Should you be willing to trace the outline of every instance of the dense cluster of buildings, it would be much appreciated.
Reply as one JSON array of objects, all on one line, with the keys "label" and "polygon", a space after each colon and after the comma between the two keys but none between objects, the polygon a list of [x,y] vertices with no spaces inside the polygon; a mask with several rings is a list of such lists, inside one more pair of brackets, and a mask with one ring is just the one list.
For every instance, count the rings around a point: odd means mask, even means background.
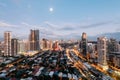
[{"label": "dense cluster of buildings", "polygon": [[109,39],[105,37],[99,37],[98,36],[97,41],[88,41],[87,38],[87,34],[85,33],[83,33],[81,39],[79,47],[80,45],[80,51],[81,53],[88,61],[96,63],[102,68],[104,69],[108,69],[109,66],[114,66],[112,67],[120,68],[120,44],[117,40],[112,38],[110,39]]},{"label": "dense cluster of buildings", "polygon": [[45,50],[52,49],[57,50],[55,49],[59,49],[58,42],[59,41],[55,41],[53,42],[52,40],[44,39],[40,40],[39,37],[39,30],[32,30],[31,28],[28,40],[19,40],[18,38],[14,38],[12,37],[12,33],[13,32],[9,31],[4,32],[4,41],[1,41],[0,44],[0,55],[5,56],[14,56],[18,54],[22,54],[31,53],[33,51],[40,51],[40,49]]},{"label": "dense cluster of buildings", "polygon": [[[104,69],[107,69],[109,65],[110,66],[113,66],[117,68],[120,68],[120,44],[117,40],[112,38],[110,39],[109,39],[105,37],[99,37],[98,36],[97,41],[90,41],[87,39],[87,35],[86,33],[82,33],[82,34],[79,47],[80,47],[80,51],[84,58],[88,59],[87,60],[91,62],[96,63]],[[20,40],[16,38],[13,38],[12,36],[12,32],[8,31],[7,30],[4,34],[4,41],[2,42],[0,42],[0,55],[5,56],[14,56],[18,54],[25,54],[26,56],[26,52],[27,53],[31,54],[33,50],[34,51],[40,51],[41,49],[44,50],[60,50],[59,43],[59,41],[55,41],[49,40],[44,38],[40,40],[39,37],[39,30],[30,30],[30,32],[28,40]]]}]

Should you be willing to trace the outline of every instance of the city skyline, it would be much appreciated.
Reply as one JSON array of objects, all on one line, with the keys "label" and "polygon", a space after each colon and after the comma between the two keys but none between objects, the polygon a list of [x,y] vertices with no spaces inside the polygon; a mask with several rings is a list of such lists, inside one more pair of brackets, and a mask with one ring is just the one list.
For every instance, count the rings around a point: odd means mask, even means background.
[{"label": "city skyline", "polygon": [[120,4],[120,0],[73,0],[16,0],[0,0],[0,80],[120,80],[120,26],[120,8],[119,10]]},{"label": "city skyline", "polygon": [[86,32],[88,35],[89,36],[95,36],[99,34],[120,32],[118,31],[120,30],[119,26],[120,14],[119,16],[120,10],[119,11],[120,4],[119,6],[120,1],[119,0],[113,1],[114,0],[108,1],[103,1],[105,0],[98,1],[94,0],[90,1],[88,0],[84,1],[80,0],[75,1],[69,0],[70,1],[66,0],[43,0],[45,1],[39,0],[34,1],[32,0],[25,0],[27,1],[21,0],[1,0],[0,3],[0,29],[1,27],[0,34],[1,34],[0,37],[3,37],[4,31],[12,31],[13,35],[19,37],[28,36],[29,30],[32,29],[39,29],[41,34],[40,35],[41,37],[50,38],[73,38],[76,36],[81,36],[82,32]]}]

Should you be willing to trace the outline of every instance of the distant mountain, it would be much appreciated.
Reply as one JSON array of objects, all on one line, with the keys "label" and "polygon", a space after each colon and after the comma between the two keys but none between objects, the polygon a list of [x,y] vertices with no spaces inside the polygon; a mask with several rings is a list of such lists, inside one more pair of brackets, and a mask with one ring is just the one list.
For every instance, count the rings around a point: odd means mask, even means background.
[{"label": "distant mountain", "polygon": [[88,36],[88,40],[91,41],[97,41],[97,36]]},{"label": "distant mountain", "polygon": [[106,36],[108,38],[114,38],[118,40],[120,40],[120,32],[116,32],[112,33],[105,33],[98,36]]},{"label": "distant mountain", "polygon": [[105,33],[94,36],[88,36],[88,40],[97,40],[98,37],[103,36],[107,37],[109,40],[109,38],[113,38],[119,40],[120,40],[120,32],[115,32],[113,33]]}]

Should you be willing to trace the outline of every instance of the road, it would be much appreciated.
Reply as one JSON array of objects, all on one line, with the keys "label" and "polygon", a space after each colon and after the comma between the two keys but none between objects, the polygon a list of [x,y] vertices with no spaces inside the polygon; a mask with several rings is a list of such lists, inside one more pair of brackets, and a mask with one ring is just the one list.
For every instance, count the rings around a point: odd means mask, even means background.
[{"label": "road", "polygon": [[[66,49],[66,52],[69,59],[74,62],[74,66],[78,69],[79,69],[79,70],[82,74],[82,75],[88,79],[89,80],[94,80],[92,79],[96,80],[102,78],[100,79],[111,80],[115,80],[113,79],[100,68],[98,66],[91,64],[90,65],[87,61],[86,63],[86,59],[83,58],[81,54],[80,56],[80,54],[77,50],[71,49]],[[86,67],[85,63],[86,64],[90,66],[90,68]]]},{"label": "road", "polygon": [[[82,80],[83,76],[81,75],[83,74],[82,69],[80,72],[80,69],[75,67],[76,66],[80,67],[79,64],[80,63],[72,64],[72,61],[69,60],[65,51],[64,50],[60,51],[54,51],[48,50],[33,56],[18,60],[8,65],[14,65],[11,67],[7,67],[9,68],[5,69],[1,72],[0,73],[0,79],[5,78],[4,80],[13,79],[13,78],[15,79],[34,80],[54,80],[52,79],[57,80]],[[16,64],[17,63],[19,64]]]}]

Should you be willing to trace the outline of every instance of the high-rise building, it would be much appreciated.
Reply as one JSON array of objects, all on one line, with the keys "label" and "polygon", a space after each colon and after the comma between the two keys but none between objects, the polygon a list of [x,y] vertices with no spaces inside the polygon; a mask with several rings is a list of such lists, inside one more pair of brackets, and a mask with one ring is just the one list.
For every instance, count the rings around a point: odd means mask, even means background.
[{"label": "high-rise building", "polygon": [[29,44],[30,45],[28,40],[19,40],[18,43],[18,52],[19,54],[23,54],[27,52],[28,50],[29,52],[29,46],[30,48]]},{"label": "high-rise building", "polygon": [[105,70],[108,68],[107,63],[107,38],[105,37],[101,37],[97,38],[97,45],[98,59],[98,64]]},{"label": "high-rise building", "polygon": [[109,61],[109,65],[113,66],[117,68],[120,68],[120,52],[111,52],[109,55],[110,60]]},{"label": "high-rise building", "polygon": [[111,38],[108,42],[108,53],[114,52],[118,52],[118,48],[119,42],[115,39]]},{"label": "high-rise building", "polygon": [[14,38],[11,40],[11,56],[13,56],[17,55],[18,51],[18,39]]},{"label": "high-rise building", "polygon": [[36,51],[40,50],[39,39],[39,30],[31,30],[29,38],[30,44],[30,49],[31,51],[35,51],[38,50]]},{"label": "high-rise building", "polygon": [[108,52],[107,56],[107,60],[108,64],[117,68],[120,68],[120,46],[119,42],[115,39],[111,38],[108,42],[108,51],[106,52]]},{"label": "high-rise building", "polygon": [[47,39],[43,38],[40,43],[41,45],[41,49],[45,50],[50,49],[52,49],[52,41]]},{"label": "high-rise building", "polygon": [[87,34],[83,32],[82,34],[82,38],[80,44],[80,48],[83,55],[85,58],[87,55]]},{"label": "high-rise building", "polygon": [[12,32],[8,31],[4,33],[4,46],[5,44],[4,51],[4,56],[11,56],[11,33]]}]

